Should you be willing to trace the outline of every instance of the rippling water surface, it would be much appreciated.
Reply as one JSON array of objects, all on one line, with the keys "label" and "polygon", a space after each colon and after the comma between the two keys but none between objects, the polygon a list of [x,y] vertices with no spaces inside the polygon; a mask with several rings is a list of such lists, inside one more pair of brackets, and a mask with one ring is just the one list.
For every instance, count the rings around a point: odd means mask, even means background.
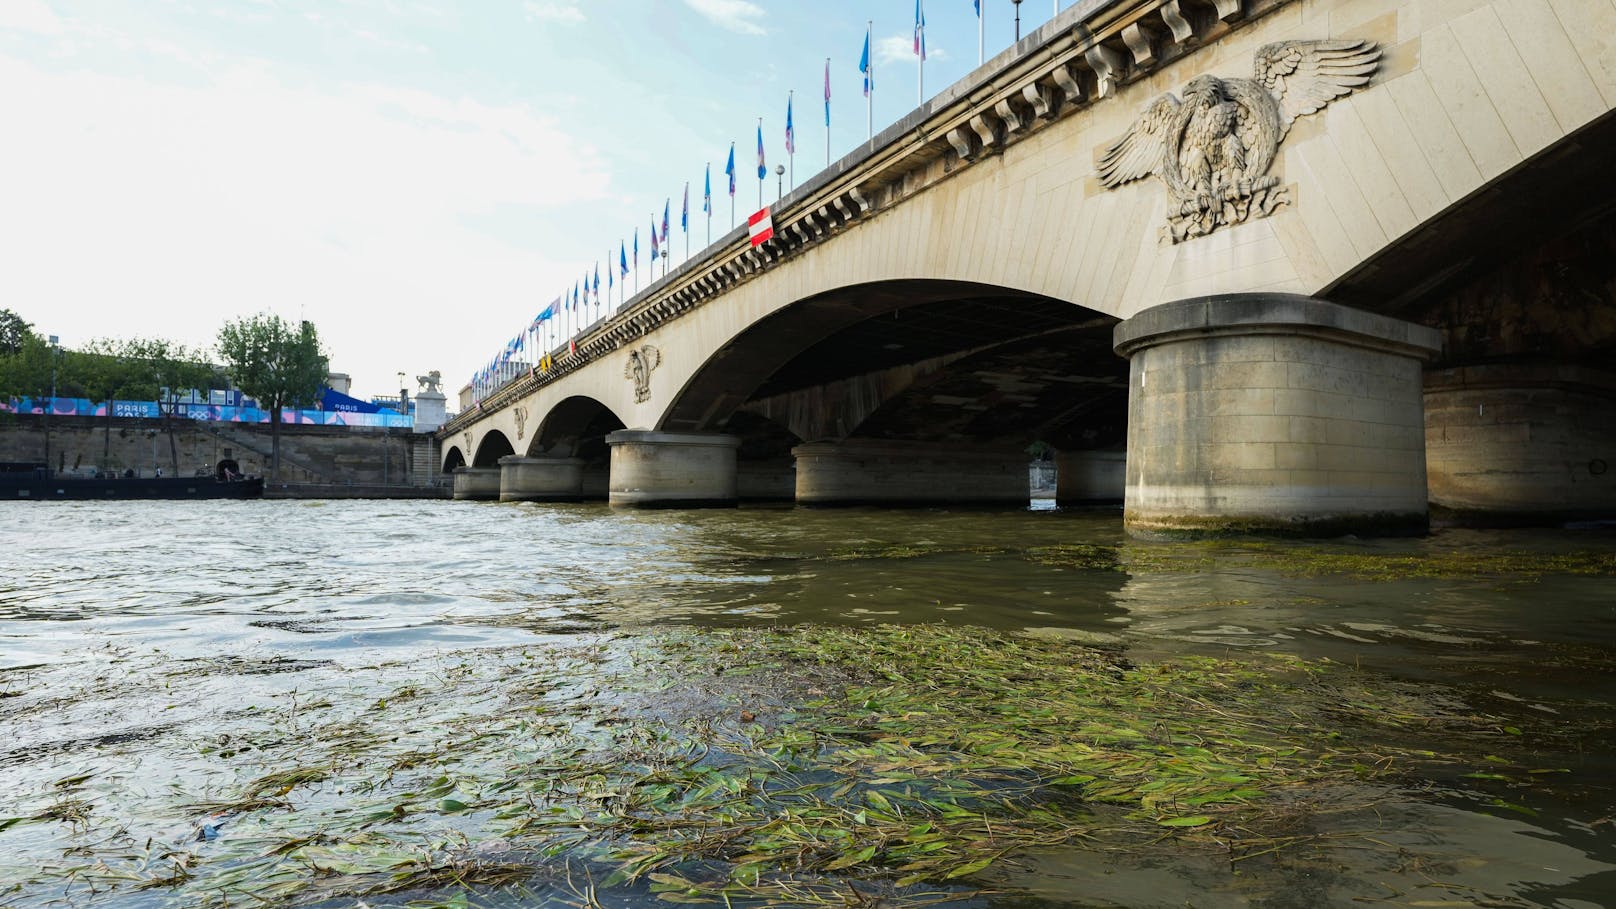
[{"label": "rippling water surface", "polygon": [[[109,786],[207,790],[220,750],[201,761],[196,745],[246,712],[276,709],[352,669],[474,652],[558,646],[667,626],[727,627],[781,624],[954,623],[1118,646],[1140,661],[1180,654],[1281,652],[1338,663],[1454,698],[1522,728],[1508,757],[1555,770],[1554,781],[1519,790],[1428,779],[1373,809],[1389,850],[1369,857],[1345,850],[1304,866],[1271,861],[1238,866],[1206,850],[1172,859],[1061,853],[1023,856],[982,902],[998,905],[1135,906],[1451,905],[1592,907],[1616,905],[1616,816],[1611,705],[1616,698],[1616,584],[1610,570],[1616,536],[1608,527],[1533,531],[1445,531],[1417,540],[1298,543],[1159,544],[1127,541],[1115,513],[758,510],[615,512],[600,506],[522,506],[436,502],[254,502],[232,503],[15,503],[0,507],[0,845],[0,905],[167,905],[161,887],[99,895],[65,885],[46,888],[17,869],[39,865],[70,868],[73,854],[94,855],[72,824],[5,824],[81,771]],[[544,904],[587,905],[574,891]]]}]

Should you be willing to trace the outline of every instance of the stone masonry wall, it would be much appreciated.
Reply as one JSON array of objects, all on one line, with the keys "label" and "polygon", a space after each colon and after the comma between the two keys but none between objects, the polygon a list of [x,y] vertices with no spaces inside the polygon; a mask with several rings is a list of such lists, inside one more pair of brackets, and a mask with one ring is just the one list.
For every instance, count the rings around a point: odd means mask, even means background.
[{"label": "stone masonry wall", "polygon": [[[175,421],[173,449],[161,422],[149,420],[112,420],[110,458],[106,457],[106,419],[54,417],[50,419],[50,462],[60,469],[104,468],[120,472],[130,467],[147,477],[159,466],[166,475],[174,475],[176,449],[180,475],[212,471],[220,459],[234,458],[248,475],[267,475],[272,445],[270,426]],[[419,442],[430,437],[399,430],[282,425],[281,430],[282,482],[294,484],[407,484],[427,481],[427,471],[416,471]],[[43,416],[0,415],[0,461],[39,461],[45,458],[46,436]],[[424,465],[436,476],[436,463]]]}]

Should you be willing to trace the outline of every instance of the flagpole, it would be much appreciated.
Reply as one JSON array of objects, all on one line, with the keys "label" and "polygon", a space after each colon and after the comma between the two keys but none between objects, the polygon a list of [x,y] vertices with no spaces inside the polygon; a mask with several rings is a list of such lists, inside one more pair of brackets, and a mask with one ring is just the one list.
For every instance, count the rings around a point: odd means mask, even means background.
[{"label": "flagpole", "polygon": [[919,62],[917,68],[917,87],[918,91],[917,108],[924,103],[924,64],[925,60],[924,47],[924,16],[922,0],[917,0],[917,9],[919,13],[916,24],[916,37],[919,44]]},{"label": "flagpole", "polygon": [[829,168],[831,161],[830,109],[829,76],[831,58],[827,56],[825,73],[826,85],[825,109],[826,143],[826,168]]},{"label": "flagpole", "polygon": [[[760,168],[758,180],[758,205],[760,211],[762,207],[764,175],[762,168],[761,154],[760,156]],[[761,143],[761,133],[762,117],[758,117],[758,134]]]},{"label": "flagpole", "polygon": [[875,52],[873,44],[873,20],[867,20],[867,45],[870,49],[869,69],[867,76],[870,91],[866,92],[867,108],[867,141],[873,140],[873,102],[874,82],[873,75],[875,64]]},{"label": "flagpole", "polygon": [[[788,163],[789,169],[788,178],[795,189],[794,170],[794,153],[795,141],[793,136],[792,138],[791,147],[788,151]],[[788,90],[788,113],[792,113],[792,101],[794,94],[794,90]],[[792,125],[794,131],[794,122]]]},{"label": "flagpole", "polygon": [[979,39],[978,56],[978,63],[979,67],[985,63],[985,17],[980,8],[980,4],[981,0],[978,0],[978,7],[977,11],[978,19],[978,35]]}]

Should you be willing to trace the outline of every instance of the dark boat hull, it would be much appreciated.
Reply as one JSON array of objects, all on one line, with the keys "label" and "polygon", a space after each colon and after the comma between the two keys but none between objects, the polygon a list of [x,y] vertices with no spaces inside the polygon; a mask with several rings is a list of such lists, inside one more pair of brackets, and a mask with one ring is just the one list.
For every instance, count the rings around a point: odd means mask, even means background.
[{"label": "dark boat hull", "polygon": [[107,478],[47,477],[37,474],[0,474],[0,500],[90,500],[241,499],[262,497],[264,487],[262,477],[220,482],[212,477]]}]

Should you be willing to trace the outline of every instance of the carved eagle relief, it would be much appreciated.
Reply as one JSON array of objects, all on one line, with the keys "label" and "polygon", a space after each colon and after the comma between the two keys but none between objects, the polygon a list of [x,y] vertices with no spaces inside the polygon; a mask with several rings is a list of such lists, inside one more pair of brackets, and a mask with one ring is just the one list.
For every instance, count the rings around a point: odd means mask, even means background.
[{"label": "carved eagle relief", "polygon": [[1382,54],[1375,42],[1360,40],[1286,41],[1264,46],[1256,52],[1254,77],[1247,79],[1201,75],[1185,85],[1182,102],[1169,92],[1152,101],[1126,134],[1101,153],[1099,178],[1108,189],[1156,175],[1166,184],[1171,201],[1164,237],[1175,243],[1210,233],[1220,225],[1242,223],[1255,211],[1262,218],[1289,200],[1277,178],[1268,174],[1280,144],[1297,118],[1314,112],[1371,81]]},{"label": "carved eagle relief", "polygon": [[630,351],[629,358],[625,364],[624,377],[634,383],[636,403],[644,403],[651,397],[650,382],[651,372],[660,365],[662,357],[658,348],[648,343]]}]

